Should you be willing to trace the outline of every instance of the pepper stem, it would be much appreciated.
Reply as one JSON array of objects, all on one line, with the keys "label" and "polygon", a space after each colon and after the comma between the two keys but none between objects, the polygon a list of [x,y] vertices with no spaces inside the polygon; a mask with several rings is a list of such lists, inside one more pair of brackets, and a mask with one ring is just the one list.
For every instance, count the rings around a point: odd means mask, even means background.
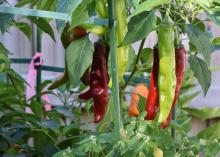
[{"label": "pepper stem", "polygon": [[115,10],[114,6],[115,0],[108,0],[108,6],[109,24],[109,30],[110,48],[111,64],[112,82],[112,90],[114,109],[114,123],[115,133],[116,139],[120,139],[120,134],[122,127],[120,109],[120,105],[119,86],[118,72],[117,57],[117,49],[116,38],[115,19]]}]

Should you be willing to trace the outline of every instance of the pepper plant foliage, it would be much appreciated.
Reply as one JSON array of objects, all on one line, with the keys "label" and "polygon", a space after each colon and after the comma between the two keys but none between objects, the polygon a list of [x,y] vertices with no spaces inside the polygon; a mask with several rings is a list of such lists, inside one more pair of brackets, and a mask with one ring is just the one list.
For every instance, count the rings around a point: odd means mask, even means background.
[{"label": "pepper plant foliage", "polygon": [[[65,50],[65,79],[55,86],[60,86],[57,92],[49,91],[39,93],[29,101],[25,101],[24,85],[28,85],[23,78],[11,68],[11,54],[4,45],[0,43],[0,71],[1,75],[0,86],[0,156],[52,156],[56,157],[67,156],[71,157],[80,156],[106,156],[110,157],[117,156],[158,157],[162,156],[169,157],[186,157],[203,155],[213,157],[220,150],[220,140],[219,135],[220,125],[217,123],[199,133],[197,137],[189,138],[187,134],[191,128],[191,119],[189,112],[202,119],[208,119],[220,116],[219,109],[192,109],[188,107],[189,102],[200,93],[191,91],[197,86],[196,78],[206,96],[211,83],[211,74],[210,69],[211,55],[216,50],[220,48],[219,37],[214,37],[205,26],[211,22],[220,27],[219,11],[220,7],[220,0],[117,0],[115,8],[116,22],[116,35],[120,92],[121,100],[120,104],[122,121],[120,131],[121,139],[115,139],[113,117],[113,93],[110,92],[106,114],[102,121],[93,129],[87,127],[92,122],[83,119],[82,115],[86,112],[89,118],[93,117],[91,111],[92,102],[79,100],[78,95],[85,87],[83,77],[87,70],[91,68],[94,48],[90,35],[95,35],[104,42],[109,42],[109,29],[108,22],[109,6],[107,0],[20,0],[15,6],[7,10],[0,8],[0,29],[2,33],[10,32],[11,27],[19,28],[30,41],[32,36],[31,26],[23,21],[24,19],[34,23],[41,32],[49,35],[54,42],[61,40]],[[179,46],[187,39],[189,48],[187,52],[189,66],[185,72],[176,110],[176,120],[171,122],[169,129],[163,129],[157,121],[158,117],[151,122],[144,119],[147,114],[145,110],[146,98],[141,99],[138,103],[140,114],[136,117],[128,117],[128,101],[124,98],[132,92],[125,87],[135,85],[137,80],[142,80],[151,71],[153,60],[153,51],[151,47],[145,48],[144,43],[152,32],[157,33],[160,29],[168,26],[163,20],[169,16],[169,26],[174,30],[175,38],[175,46]],[[61,100],[62,106],[55,106],[52,110],[47,112],[43,110],[44,101],[39,102],[34,99],[42,94],[52,94]],[[54,32],[50,24],[52,14],[56,22],[56,26],[61,38],[55,38]],[[87,34],[82,36],[73,30],[77,27],[87,30]],[[141,40],[139,50],[135,54],[132,44]],[[33,114],[25,113],[25,108],[29,104]],[[51,81],[42,82],[41,90],[45,88]],[[2,0],[0,4],[11,6],[9,2]],[[130,72],[129,76],[122,79],[126,72]],[[32,9],[27,9],[29,3]],[[75,39],[74,34],[80,35]],[[113,86],[110,80],[109,87]],[[109,72],[110,78],[113,74]],[[109,69],[113,66],[109,64]]]}]

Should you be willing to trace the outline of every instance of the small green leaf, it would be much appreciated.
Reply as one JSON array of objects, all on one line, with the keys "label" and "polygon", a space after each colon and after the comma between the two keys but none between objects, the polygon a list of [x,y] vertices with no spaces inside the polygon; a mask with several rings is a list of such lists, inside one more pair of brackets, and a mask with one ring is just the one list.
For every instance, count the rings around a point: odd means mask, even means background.
[{"label": "small green leaf", "polygon": [[135,64],[137,56],[135,53],[135,51],[131,46],[129,49],[129,56],[128,54],[129,58],[128,56],[127,70],[125,71],[130,72],[133,70],[134,66],[137,66]]},{"label": "small green leaf", "polygon": [[27,17],[30,21],[37,25],[38,28],[41,29],[41,30],[49,35],[50,35],[51,38],[55,41],[54,33],[52,28],[48,22],[48,21],[43,18],[33,17],[29,17],[31,16]]},{"label": "small green leaf", "polygon": [[184,110],[188,112],[192,115],[196,117],[204,120],[209,119],[220,117],[220,107],[210,108],[191,108],[187,107],[182,109],[184,109]]},{"label": "small green leaf", "polygon": [[191,43],[197,48],[197,51],[203,55],[205,60],[209,66],[210,63],[211,57],[211,43],[207,34],[205,33],[207,32],[203,32],[199,29],[200,28],[196,26],[191,24],[187,24],[186,27],[186,32],[189,38]]},{"label": "small green leaf", "polygon": [[220,131],[220,122],[218,122],[212,125],[206,129],[205,129],[198,133],[198,138],[204,138],[202,139],[212,140],[220,138],[220,133],[219,135]]},{"label": "small green leaf", "polygon": [[68,72],[71,84],[74,86],[78,83],[85,70],[91,65],[92,61],[92,57],[94,49],[93,45],[89,39],[88,36],[85,37],[78,40],[73,41],[67,48],[66,53],[66,57],[68,69]]},{"label": "small green leaf", "polygon": [[40,118],[43,114],[43,105],[42,104],[35,101],[31,101],[30,106],[31,109],[34,114]]},{"label": "small green leaf", "polygon": [[25,83],[24,79],[13,70],[8,70],[7,73],[14,87],[17,91],[20,97],[21,95],[21,97],[24,96],[24,81]]},{"label": "small green leaf", "polygon": [[135,9],[135,10],[133,14],[130,16],[134,16],[139,14],[145,11],[149,11],[156,7],[157,7],[161,5],[167,4],[171,2],[171,0],[147,0],[143,2]]},{"label": "small green leaf", "polygon": [[135,42],[145,38],[151,32],[156,29],[158,25],[157,24],[157,18],[154,14],[154,12],[143,12],[143,13],[138,15],[131,18],[128,24],[128,31],[123,41],[120,45],[121,46],[127,45]]},{"label": "small green leaf", "polygon": [[1,43],[0,44],[0,53],[5,54],[3,55],[8,56],[9,52],[10,53],[8,49]]},{"label": "small green leaf", "polygon": [[15,26],[19,29],[27,36],[30,41],[31,39],[32,33],[32,29],[27,23],[21,22],[17,22],[16,21]]},{"label": "small green leaf", "polygon": [[8,14],[0,13],[0,22],[1,20],[0,25],[0,31],[3,33],[9,29],[9,28],[12,24],[14,20],[14,15]]},{"label": "small green leaf", "polygon": [[220,37],[217,37],[212,40],[212,44],[216,46],[220,46]]},{"label": "small green leaf", "polygon": [[153,62],[153,50],[149,48],[144,48],[141,52],[141,54],[140,59],[144,69],[146,69],[147,72],[150,72]]},{"label": "small green leaf", "polygon": [[197,57],[192,55],[190,55],[189,59],[190,67],[194,74],[194,75],[197,79],[203,90],[204,94],[204,96],[206,95],[209,88],[211,84],[211,73],[209,69],[207,64],[204,61]]}]

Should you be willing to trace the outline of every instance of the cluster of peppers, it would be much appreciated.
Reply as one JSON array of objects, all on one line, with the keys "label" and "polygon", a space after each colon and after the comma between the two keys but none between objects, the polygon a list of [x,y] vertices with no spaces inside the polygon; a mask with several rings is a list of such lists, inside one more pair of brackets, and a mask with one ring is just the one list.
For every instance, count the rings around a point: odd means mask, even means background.
[{"label": "cluster of peppers", "polygon": [[166,128],[170,122],[172,117],[172,113],[176,103],[179,94],[184,73],[186,65],[186,52],[184,47],[175,48],[174,44],[173,35],[173,31],[172,26],[167,25],[160,28],[158,34],[158,48],[154,48],[153,52],[154,54],[154,59],[151,74],[149,92],[147,99],[146,109],[147,113],[146,119],[151,120],[155,119],[158,109],[160,110],[158,121],[162,124],[162,128]]}]

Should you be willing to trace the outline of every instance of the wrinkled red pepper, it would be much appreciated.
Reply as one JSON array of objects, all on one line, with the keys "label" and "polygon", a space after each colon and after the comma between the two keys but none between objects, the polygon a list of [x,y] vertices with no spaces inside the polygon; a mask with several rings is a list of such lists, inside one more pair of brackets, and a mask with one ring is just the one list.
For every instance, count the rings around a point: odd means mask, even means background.
[{"label": "wrinkled red pepper", "polygon": [[147,103],[145,107],[147,114],[146,119],[149,120],[153,120],[155,117],[158,109],[159,103],[159,99],[158,82],[159,64],[159,57],[158,48],[154,48],[153,51],[153,56],[154,54],[153,61],[153,67],[152,67],[150,80],[149,93],[147,99]]},{"label": "wrinkled red pepper", "polygon": [[93,108],[94,116],[94,122],[96,123],[100,122],[103,118],[106,110],[106,106],[108,101],[108,85],[109,81],[108,68],[108,62],[109,48],[107,44],[105,43],[100,42],[96,42],[95,45],[95,51],[93,55],[92,67],[91,68],[89,84],[90,87],[88,91],[85,92],[80,94],[79,97],[80,99],[87,100],[91,98],[93,98],[94,102]]},{"label": "wrinkled red pepper", "polygon": [[181,48],[176,48],[175,52],[176,64],[176,73],[177,83],[175,91],[175,96],[173,101],[171,110],[168,117],[166,121],[162,123],[162,128],[166,128],[170,123],[172,117],[172,113],[175,107],[176,102],[178,98],[181,87],[183,77],[186,66],[186,52],[184,47],[179,47]]}]

